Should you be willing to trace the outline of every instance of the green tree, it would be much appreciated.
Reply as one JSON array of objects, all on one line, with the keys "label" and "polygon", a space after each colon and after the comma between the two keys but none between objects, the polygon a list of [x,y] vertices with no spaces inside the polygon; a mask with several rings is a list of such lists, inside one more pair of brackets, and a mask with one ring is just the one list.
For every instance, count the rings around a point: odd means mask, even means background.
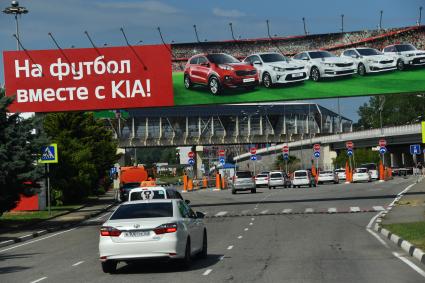
[{"label": "green tree", "polygon": [[16,207],[18,201],[21,193],[32,193],[25,190],[23,182],[30,180],[35,181],[42,177],[42,170],[38,170],[42,166],[37,166],[35,162],[43,140],[39,139],[40,131],[34,130],[36,122],[34,118],[24,119],[20,117],[18,113],[12,114],[7,111],[8,106],[12,103],[13,98],[5,96],[4,89],[0,89],[0,215],[5,212],[10,210]]},{"label": "green tree", "polygon": [[[355,162],[354,166],[357,167],[364,163],[373,163],[378,164],[380,157],[379,158],[379,153],[376,151],[372,151],[372,149],[368,148],[360,148],[358,149],[354,149],[353,160]],[[348,161],[348,154],[347,156],[345,149],[344,151],[340,151],[340,152],[337,157],[333,159],[333,161],[335,168],[345,168],[346,161]]]},{"label": "green tree", "polygon": [[[301,168],[300,164],[300,160],[294,156],[290,155],[289,154],[288,165],[288,171],[291,172],[292,172]],[[276,159],[274,165],[275,169],[278,169],[285,170],[285,160],[283,160],[283,155],[279,154]]]},{"label": "green tree", "polygon": [[360,118],[358,122],[355,126],[358,129],[380,128],[380,109],[382,109],[382,122],[383,126],[390,126],[403,125],[417,122],[421,119],[425,118],[425,95],[405,94],[394,94],[394,95],[376,96],[370,97],[369,102],[359,107],[358,112]]},{"label": "green tree", "polygon": [[52,141],[58,144],[58,149],[59,163],[51,166],[51,183],[58,202],[69,203],[76,203],[80,202],[90,195],[98,193],[100,189],[105,189],[109,169],[117,159],[116,151],[117,145],[113,139],[112,132],[105,128],[101,121],[95,120],[92,113],[74,112],[66,113],[50,113],[45,116],[44,125],[47,134],[51,137]]}]

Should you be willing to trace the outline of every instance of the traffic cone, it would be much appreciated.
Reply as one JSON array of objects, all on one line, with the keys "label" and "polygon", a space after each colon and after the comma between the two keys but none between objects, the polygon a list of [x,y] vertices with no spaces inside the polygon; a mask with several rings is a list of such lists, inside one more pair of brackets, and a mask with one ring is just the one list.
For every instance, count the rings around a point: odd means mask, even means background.
[{"label": "traffic cone", "polygon": [[385,178],[384,173],[385,175],[384,171],[384,167],[382,161],[382,159],[379,164],[379,178],[380,180],[378,181],[382,182],[386,181],[384,180]]},{"label": "traffic cone", "polygon": [[220,182],[221,184],[220,175],[219,173],[216,173],[216,189],[219,190],[221,189],[221,185]]},{"label": "traffic cone", "polygon": [[206,177],[204,175],[203,180],[203,186],[202,187],[206,189],[208,186],[208,181]]},{"label": "traffic cone", "polygon": [[348,163],[348,161],[346,161],[345,171],[346,177],[346,181],[345,183],[347,184],[351,182],[350,173],[350,169]]}]

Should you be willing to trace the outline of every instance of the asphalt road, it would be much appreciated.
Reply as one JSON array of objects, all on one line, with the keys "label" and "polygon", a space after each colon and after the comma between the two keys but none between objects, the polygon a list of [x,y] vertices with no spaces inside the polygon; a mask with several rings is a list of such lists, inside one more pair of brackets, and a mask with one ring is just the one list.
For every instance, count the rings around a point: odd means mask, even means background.
[{"label": "asphalt road", "polygon": [[[398,178],[389,182],[381,183],[322,185],[317,188],[299,189],[260,189],[258,194],[244,193],[233,195],[228,191],[200,191],[183,194],[191,202],[194,209],[207,213],[206,223],[209,237],[209,257],[204,260],[195,260],[191,269],[187,271],[180,270],[172,263],[148,263],[120,264],[116,275],[102,273],[98,259],[98,238],[99,228],[107,214],[88,221],[75,229],[63,231],[22,243],[0,249],[0,282],[105,282],[109,281],[122,282],[336,282],[425,282],[425,277],[393,255],[394,250],[424,271],[424,267],[386,240],[387,248],[365,228],[380,209],[389,204],[397,194],[414,181]],[[360,212],[349,212],[358,207]]]}]

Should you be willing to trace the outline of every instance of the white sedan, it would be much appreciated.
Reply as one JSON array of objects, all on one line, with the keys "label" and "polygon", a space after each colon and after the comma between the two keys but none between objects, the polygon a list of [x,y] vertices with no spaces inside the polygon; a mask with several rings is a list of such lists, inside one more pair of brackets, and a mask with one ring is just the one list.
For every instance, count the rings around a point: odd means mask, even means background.
[{"label": "white sedan", "polygon": [[321,184],[326,182],[335,183],[333,184],[338,184],[339,182],[338,174],[333,172],[334,171],[319,171],[318,179],[318,183]]},{"label": "white sedan", "polygon": [[372,48],[360,47],[362,48],[354,48],[346,50],[341,54],[341,57],[350,58],[354,60],[357,65],[357,71],[359,75],[363,76],[369,73],[373,73],[387,71],[395,70],[397,62],[391,56],[385,55],[381,52],[376,49]]},{"label": "white sedan", "polygon": [[122,261],[126,262],[141,259],[179,259],[185,268],[190,266],[192,256],[198,254],[202,257],[207,257],[207,232],[203,220],[204,214],[200,212],[194,212],[183,200],[173,199],[150,200],[127,202],[120,205],[105,223],[101,227],[99,239],[99,249],[100,259],[103,271],[107,273],[115,273],[118,262]]},{"label": "white sedan", "polygon": [[294,61],[286,57],[279,53],[270,53],[261,53],[253,54],[244,59],[244,61],[250,64],[258,70],[260,82],[267,88],[269,88],[277,84],[285,84],[304,81],[308,80],[308,76],[306,68],[302,62]]},{"label": "white sedan", "polygon": [[353,182],[371,182],[372,180],[371,175],[367,168],[356,168],[353,175]]},{"label": "white sedan", "polygon": [[397,68],[400,70],[404,70],[406,66],[421,66],[425,65],[425,50],[420,50],[416,49],[416,47],[411,44],[395,44],[384,47],[383,53],[394,58],[397,62]]},{"label": "white sedan", "polygon": [[357,67],[354,62],[351,58],[342,58],[335,55],[327,51],[318,50],[314,51],[308,51],[302,52],[297,54],[293,57],[294,61],[303,62],[308,70],[309,77],[314,81],[318,81],[326,77],[331,78],[329,77],[349,76],[357,73]]}]

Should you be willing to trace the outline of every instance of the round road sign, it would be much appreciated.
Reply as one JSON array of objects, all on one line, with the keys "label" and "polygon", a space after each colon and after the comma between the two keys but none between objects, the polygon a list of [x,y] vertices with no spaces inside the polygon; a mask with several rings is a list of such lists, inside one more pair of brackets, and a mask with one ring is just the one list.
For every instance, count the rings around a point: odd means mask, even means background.
[{"label": "round road sign", "polygon": [[385,154],[387,151],[386,147],[382,146],[381,146],[379,150],[379,151],[381,154]]},{"label": "round road sign", "polygon": [[347,149],[347,154],[348,156],[352,156],[353,154],[353,153],[352,149]]},{"label": "round road sign", "polygon": [[249,158],[253,161],[256,161],[257,160],[257,156],[255,155],[253,155]]},{"label": "round road sign", "polygon": [[284,147],[283,145],[282,152],[286,153],[289,152],[289,147],[285,145]]},{"label": "round road sign", "polygon": [[195,158],[194,157],[194,152],[188,152],[188,157],[191,159]]},{"label": "round road sign", "polygon": [[320,151],[320,144],[314,144],[313,148],[315,152],[316,151]]},{"label": "round road sign", "polygon": [[219,149],[219,156],[224,156],[225,154],[225,150],[221,149],[220,151]]},{"label": "round road sign", "polygon": [[286,153],[283,154],[283,159],[285,160],[289,160],[289,155]]},{"label": "round road sign", "polygon": [[188,162],[189,165],[193,166],[195,164],[195,160],[193,159],[189,159]]},{"label": "round road sign", "polygon": [[352,149],[354,147],[354,143],[351,141],[347,141],[346,144],[346,148],[348,149]]},{"label": "round road sign", "polygon": [[254,147],[253,146],[250,150],[250,152],[252,155],[256,154],[256,150],[258,150]]},{"label": "round road sign", "polygon": [[379,144],[380,147],[385,147],[387,145],[387,141],[384,139],[380,139],[378,144]]},{"label": "round road sign", "polygon": [[314,155],[315,158],[319,158],[320,156],[320,152],[319,151],[315,151],[314,154]]}]

